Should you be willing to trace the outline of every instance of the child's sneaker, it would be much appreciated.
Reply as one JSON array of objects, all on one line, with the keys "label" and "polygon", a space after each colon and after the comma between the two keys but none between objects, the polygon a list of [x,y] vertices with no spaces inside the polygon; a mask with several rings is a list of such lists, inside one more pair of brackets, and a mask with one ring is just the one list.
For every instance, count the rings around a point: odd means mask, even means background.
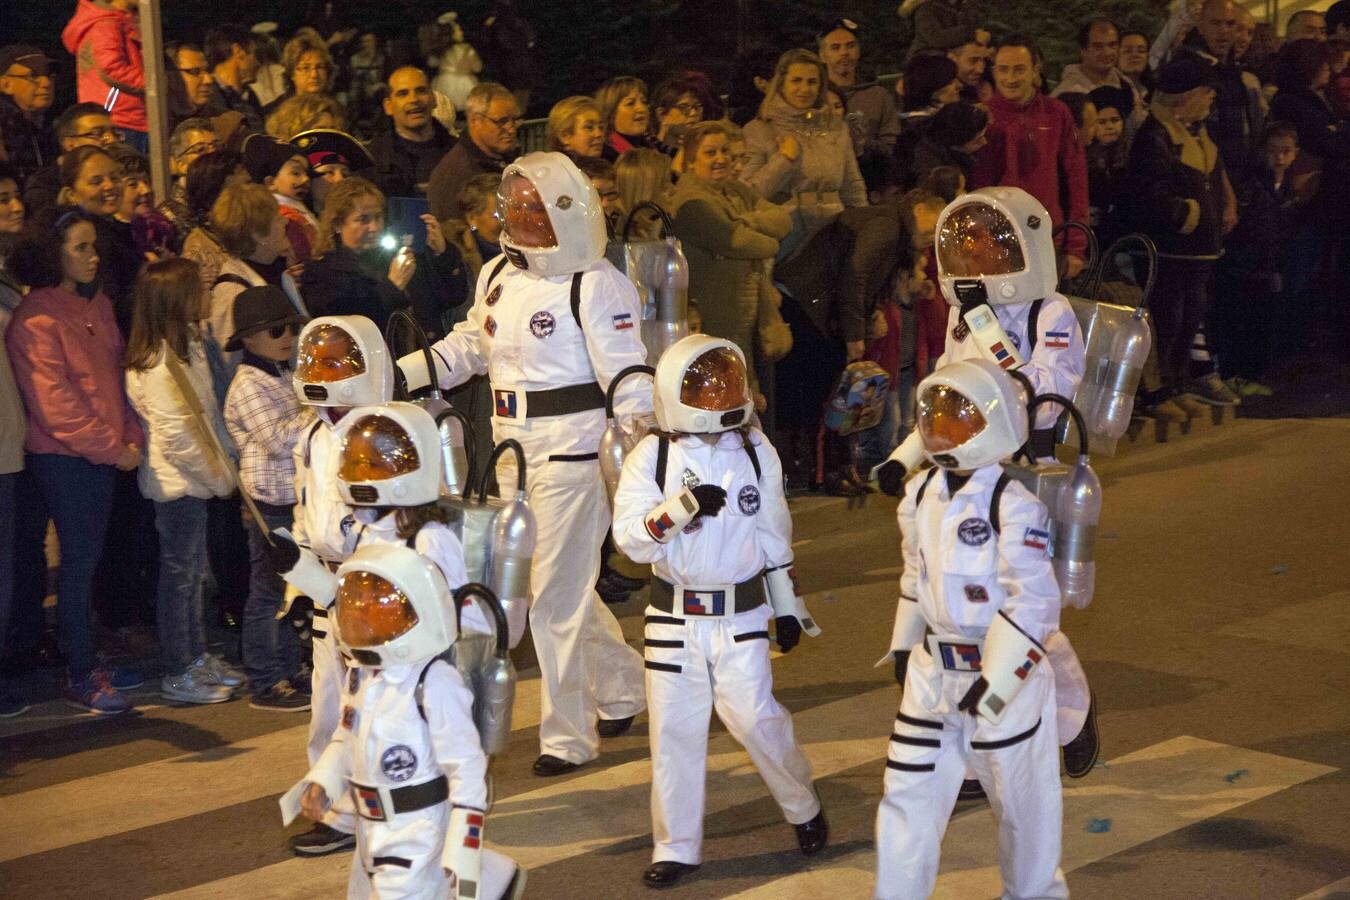
[{"label": "child's sneaker", "polygon": [[113,665],[109,663],[101,663],[92,671],[94,675],[104,681],[117,691],[127,691],[134,690],[144,685],[144,679],[140,672],[133,669]]},{"label": "child's sneaker", "polygon": [[64,698],[68,704],[77,708],[100,715],[115,715],[124,713],[133,708],[132,702],[109,683],[92,672],[80,681],[67,681],[63,694]]},{"label": "child's sneaker", "polygon": [[219,683],[202,668],[195,665],[178,675],[167,675],[162,678],[160,692],[164,698],[194,704],[211,704],[224,702],[232,698],[232,689]]},{"label": "child's sneaker", "polygon": [[208,652],[193,662],[193,667],[200,667],[215,678],[217,682],[233,689],[242,686],[247,680],[246,674],[241,670],[230,665],[221,655]]},{"label": "child's sneaker", "polygon": [[354,849],[357,840],[353,834],[340,831],[322,823],[318,823],[307,832],[292,837],[289,842],[294,853],[301,856],[320,856],[344,850]]},{"label": "child's sneaker", "polygon": [[249,706],[254,709],[277,712],[298,712],[310,710],[310,697],[302,694],[295,690],[288,682],[283,680],[265,692],[252,696]]}]

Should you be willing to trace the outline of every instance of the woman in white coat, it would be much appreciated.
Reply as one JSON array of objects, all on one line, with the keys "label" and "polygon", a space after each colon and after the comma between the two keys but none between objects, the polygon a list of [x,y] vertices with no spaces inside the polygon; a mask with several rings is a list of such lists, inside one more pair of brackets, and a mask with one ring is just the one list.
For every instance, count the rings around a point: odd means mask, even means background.
[{"label": "woman in white coat", "polygon": [[209,498],[229,495],[234,489],[233,467],[213,444],[230,445],[215,396],[207,350],[195,323],[207,317],[209,302],[203,290],[197,264],[181,257],[148,264],[137,279],[132,330],[127,347],[127,397],[144,425],[146,445],[138,476],[141,494],[154,501],[160,544],[160,573],[157,602],[157,620],[164,672],[160,693],[167,698],[190,703],[213,703],[226,701],[244,680],[243,674],[206,650],[202,611],[204,574],[207,569],[207,519]]}]

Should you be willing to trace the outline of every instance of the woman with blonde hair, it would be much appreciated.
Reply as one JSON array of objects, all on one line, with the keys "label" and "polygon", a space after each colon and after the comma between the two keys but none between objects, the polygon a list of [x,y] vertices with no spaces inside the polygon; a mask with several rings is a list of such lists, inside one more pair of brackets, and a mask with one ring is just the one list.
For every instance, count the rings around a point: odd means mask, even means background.
[{"label": "woman with blonde hair", "polygon": [[[637,209],[642,203],[649,202],[665,207],[672,187],[672,162],[670,157],[657,150],[646,148],[636,148],[625,152],[615,161],[615,183],[619,196],[617,207],[619,215],[615,230],[617,236],[622,237],[627,229],[629,236],[638,239],[654,239],[659,235],[660,216],[649,209]],[[634,220],[631,229],[627,227],[630,219]]]},{"label": "woman with blonde hair", "polygon": [[181,702],[207,704],[226,701],[244,680],[243,673],[207,653],[203,614],[203,584],[208,565],[208,500],[229,495],[235,490],[233,463],[220,454],[231,446],[214,389],[208,351],[196,324],[209,313],[196,262],[175,258],[148,264],[136,281],[133,323],[126,351],[126,388],[128,400],[142,421],[147,442],[138,477],[141,493],[155,503],[156,528],[160,541],[160,569],[157,602],[158,633],[164,672],[160,695]]},{"label": "woman with blonde hair", "polygon": [[288,142],[296,135],[309,130],[321,128],[345,131],[347,127],[347,118],[345,110],[337,100],[327,94],[305,94],[285,97],[272,108],[266,120],[267,133],[278,140]]},{"label": "woman with blonde hair", "polygon": [[316,94],[326,95],[331,92],[337,70],[327,44],[314,33],[300,31],[285,44],[282,56],[286,82],[289,86],[286,97]]},{"label": "woman with blonde hair", "polygon": [[605,139],[602,154],[604,159],[613,162],[622,154],[630,149],[653,146],[648,88],[645,82],[638,78],[630,76],[620,76],[605,81],[595,93],[595,100],[601,111],[605,132]]},{"label": "woman with blonde hair", "polygon": [[582,95],[566,97],[554,105],[549,113],[546,132],[548,149],[566,153],[576,158],[600,158],[605,145],[605,124],[601,108],[593,98]]}]

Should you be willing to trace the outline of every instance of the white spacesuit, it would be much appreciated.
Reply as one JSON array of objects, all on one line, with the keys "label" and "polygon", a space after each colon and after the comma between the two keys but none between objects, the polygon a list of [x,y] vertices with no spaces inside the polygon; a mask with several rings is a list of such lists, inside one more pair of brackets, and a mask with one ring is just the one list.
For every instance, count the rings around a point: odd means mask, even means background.
[{"label": "white spacesuit", "polygon": [[1055,729],[1055,682],[1043,641],[1059,627],[1060,595],[1048,552],[1048,515],[1045,506],[1022,485],[1004,476],[1000,463],[1027,439],[1026,394],[998,365],[980,359],[953,364],[930,375],[918,388],[918,432],[936,469],[909,481],[898,511],[905,569],[890,651],[907,663],[901,704],[889,745],[884,796],[876,820],[877,866],[876,898],[929,897],[937,878],[941,840],[968,765],[987,791],[999,828],[998,855],[1006,897],[1067,898],[1060,860],[1062,813]]},{"label": "white spacesuit", "polygon": [[[288,584],[288,593],[309,596],[313,602],[313,663],[308,758],[312,766],[337,728],[345,666],[329,623],[334,569],[354,550],[354,511],[343,502],[338,483],[339,446],[336,430],[339,419],[351,407],[389,402],[393,395],[393,366],[378,328],[365,317],[319,317],[310,321],[299,336],[293,384],[301,403],[317,408],[318,422],[302,436],[295,449],[297,502],[291,536],[303,553],[298,559],[284,558],[277,566]],[[291,847],[301,855],[320,855],[349,844],[356,825],[349,803],[337,802],[322,823],[339,834],[328,833],[321,827],[294,839]]]},{"label": "white spacesuit", "polygon": [[714,708],[732,736],[744,745],[788,821],[796,826],[802,852],[813,853],[825,845],[827,828],[813,784],[809,762],[795,740],[790,715],[773,697],[768,624],[775,618],[776,639],[785,652],[795,646],[802,630],[819,633],[796,590],[792,575],[791,526],[778,456],[761,431],[749,424],[753,406],[741,352],[729,341],[695,334],[670,346],[656,367],[656,417],[663,434],[644,437],[625,462],[615,498],[614,541],[633,560],[654,565],[652,593],[645,620],[646,678],[653,766],[652,806],[655,847],[644,881],[655,886],[669,885],[700,863],[709,717]]},{"label": "white spacesuit", "polygon": [[[457,637],[452,611],[454,602],[439,568],[406,545],[376,544],[358,549],[339,569],[334,611],[342,648],[355,662],[343,688],[341,722],[328,745],[306,775],[308,801],[320,808],[331,799],[349,794],[360,816],[348,897],[481,899],[519,898],[526,877],[511,859],[484,847],[488,793],[485,778],[487,763],[472,719],[473,698],[455,667],[440,657]],[[311,798],[315,785],[323,791]]]},{"label": "white spacesuit", "polygon": [[[617,622],[593,590],[610,513],[598,461],[598,445],[605,427],[604,390],[619,371],[646,361],[637,325],[635,288],[604,258],[605,230],[599,197],[589,180],[561,153],[533,153],[507,167],[499,193],[504,260],[483,269],[469,316],[432,349],[439,385],[450,388],[479,373],[489,375],[494,399],[493,431],[497,442],[513,437],[523,447],[528,467],[527,496],[539,526],[530,579],[534,599],[529,618],[542,674],[540,753],[535,773],[555,776],[597,757],[599,744],[597,718],[614,722],[609,733],[619,733],[643,707],[641,657],[625,643]],[[650,395],[643,382],[625,381],[615,401],[620,419],[631,419],[650,411]],[[398,360],[410,390],[430,383],[424,355],[416,354]],[[515,462],[508,456],[498,466],[498,484],[516,481]]]},{"label": "white spacesuit", "polygon": [[[943,355],[936,361],[935,372],[950,363],[981,358],[1026,376],[1037,394],[1055,393],[1072,399],[1083,377],[1086,363],[1082,331],[1070,304],[1056,289],[1058,279],[1050,217],[1040,202],[1020,188],[992,187],[968,193],[949,204],[939,218],[936,235],[937,266],[943,295],[952,306]],[[1085,760],[1085,768],[1069,765],[1070,775],[1086,775],[1096,757],[1096,724],[1087,722],[1092,700],[1085,672],[1065,634],[1057,632],[1047,647],[1053,659],[1060,706],[1057,729],[1061,745],[1066,745],[1081,735],[1092,743],[1091,753],[1074,753]],[[905,475],[915,470],[923,455],[923,447],[916,429],[876,472],[884,491],[897,495]],[[1054,426],[1061,408],[1047,404],[1038,409],[1029,447],[1033,456],[1042,461],[1054,461]]]}]

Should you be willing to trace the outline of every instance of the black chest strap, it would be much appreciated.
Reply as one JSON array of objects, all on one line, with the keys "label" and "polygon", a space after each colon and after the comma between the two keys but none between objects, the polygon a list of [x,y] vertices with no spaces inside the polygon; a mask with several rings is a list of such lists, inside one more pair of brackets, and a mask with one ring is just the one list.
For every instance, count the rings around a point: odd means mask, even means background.
[{"label": "black chest strap", "polygon": [[490,292],[495,281],[508,263],[510,261],[504,254],[493,268],[484,287],[485,294]]},{"label": "black chest strap", "polygon": [[570,306],[571,312],[579,330],[584,334],[584,326],[580,315],[582,272],[575,272],[572,277],[570,293]]},{"label": "black chest strap", "polygon": [[305,440],[305,448],[303,456],[304,465],[308,468],[311,466],[311,447],[314,436],[323,423],[320,419],[314,423],[308,431]]},{"label": "black chest strap", "polygon": [[1040,298],[1032,302],[1028,317],[1027,334],[1027,345],[1024,355],[1029,360],[1038,342],[1038,321],[1044,298]]},{"label": "black chest strap", "polygon": [[[995,534],[1000,533],[1000,507],[1003,494],[1011,479],[1005,472],[1000,474],[996,482],[991,495],[989,518],[990,523]],[[934,467],[924,479],[916,494],[916,513],[923,500],[926,491],[939,469]]]},{"label": "black chest strap", "polygon": [[[659,438],[657,459],[654,480],[663,493],[665,489],[665,480],[668,463],[670,440],[667,436],[660,434]],[[756,477],[757,484],[762,478],[762,470],[756,450],[750,441],[748,435],[743,435],[743,447],[749,458]]]}]

